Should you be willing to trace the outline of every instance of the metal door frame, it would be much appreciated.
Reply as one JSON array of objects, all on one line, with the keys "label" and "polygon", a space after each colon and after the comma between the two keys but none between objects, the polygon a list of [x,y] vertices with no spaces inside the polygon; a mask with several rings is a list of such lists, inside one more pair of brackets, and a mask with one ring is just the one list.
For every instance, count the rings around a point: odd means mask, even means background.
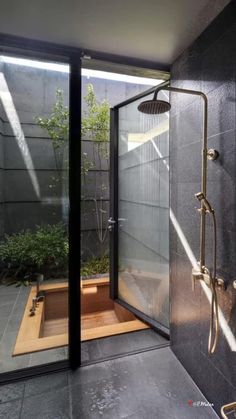
[{"label": "metal door frame", "polygon": [[[155,86],[141,93],[114,106],[110,111],[110,210],[109,215],[111,219],[115,221],[109,234],[110,238],[110,298],[114,300],[121,305],[133,313],[139,318],[148,324],[166,338],[170,337],[169,328],[156,321],[119,298],[118,293],[118,268],[119,252],[118,239],[119,241],[118,232],[118,198],[119,194],[118,187],[119,174],[118,169],[118,159],[119,137],[119,109],[138,100],[144,98],[156,90],[157,86]],[[165,86],[170,82],[166,81],[158,85],[158,87]]]}]

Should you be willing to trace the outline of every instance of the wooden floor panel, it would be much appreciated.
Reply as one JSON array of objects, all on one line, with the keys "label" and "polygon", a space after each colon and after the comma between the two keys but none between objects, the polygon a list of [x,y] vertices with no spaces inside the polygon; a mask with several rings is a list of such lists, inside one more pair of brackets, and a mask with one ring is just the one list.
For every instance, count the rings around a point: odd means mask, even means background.
[{"label": "wooden floor panel", "polygon": [[82,330],[94,328],[102,326],[115,324],[119,322],[114,310],[105,310],[107,311],[100,312],[96,312],[82,315],[81,318]]},{"label": "wooden floor panel", "polygon": [[65,334],[63,333],[68,333],[68,318],[61,318],[63,319],[58,319],[48,320],[44,322],[43,333],[41,337],[46,337],[56,335]]}]

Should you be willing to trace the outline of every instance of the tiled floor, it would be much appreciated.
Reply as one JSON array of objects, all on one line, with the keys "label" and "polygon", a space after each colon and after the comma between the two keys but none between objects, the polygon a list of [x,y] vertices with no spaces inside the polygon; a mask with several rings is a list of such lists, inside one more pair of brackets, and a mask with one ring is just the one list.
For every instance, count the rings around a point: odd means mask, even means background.
[{"label": "tiled floor", "polygon": [[96,419],[100,418],[109,419],[211,419],[218,417],[210,407],[204,407],[190,406],[189,401],[198,402],[207,402],[194,383],[168,347],[166,347],[84,367],[74,372],[68,372],[53,374],[6,386],[0,387],[0,419]]},{"label": "tiled floor", "polygon": [[82,363],[86,364],[89,363],[101,360],[104,360],[115,357],[143,351],[169,345],[169,341],[151,329],[147,329],[149,330],[144,330],[100,339],[84,342],[83,341],[81,346],[82,352]]}]

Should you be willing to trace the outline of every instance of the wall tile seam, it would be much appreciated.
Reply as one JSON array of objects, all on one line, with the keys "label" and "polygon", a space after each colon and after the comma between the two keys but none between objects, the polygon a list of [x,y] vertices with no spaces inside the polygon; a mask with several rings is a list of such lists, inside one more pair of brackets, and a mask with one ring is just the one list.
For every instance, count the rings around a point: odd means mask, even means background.
[{"label": "wall tile seam", "polygon": [[[172,152],[176,150],[181,150],[188,147],[202,142],[202,138],[198,139],[197,139],[192,142],[187,144],[183,144],[182,146],[178,146],[176,141],[173,145],[172,143]],[[208,141],[210,141],[216,137],[218,136],[222,136],[228,133],[232,132],[236,132],[236,128],[231,128],[231,129],[219,132],[218,132],[207,137],[208,139]]]},{"label": "wall tile seam", "polygon": [[134,165],[126,167],[120,169],[120,171],[125,171],[139,167],[142,167],[149,164],[149,163],[156,162],[160,162],[158,161],[163,162],[161,161],[165,160],[169,158],[169,155],[166,155],[161,158],[156,158],[145,161],[141,163],[138,163]]},{"label": "wall tile seam", "polygon": [[[217,232],[220,233],[224,232],[234,234],[236,234],[236,230],[227,229],[223,227],[219,226],[217,226]],[[210,221],[210,220],[208,221],[206,225],[209,230],[212,231],[213,229],[212,225]],[[218,235],[219,237],[219,234]]]},{"label": "wall tile seam", "polygon": [[135,241],[142,245],[144,248],[149,250],[150,251],[155,255],[160,257],[166,261],[169,262],[169,259],[168,259],[159,252],[155,251],[156,250],[152,248],[148,245],[143,242],[145,241],[141,241],[133,235],[123,230],[123,233],[130,237],[131,238]]},{"label": "wall tile seam", "polygon": [[178,146],[176,141],[172,146],[172,152],[176,150],[179,151],[194,145],[199,144],[202,142],[202,138],[199,139],[193,140],[192,142],[185,144],[181,145],[183,146]]},{"label": "wall tile seam", "polygon": [[[122,199],[121,197],[120,201],[129,203],[142,206],[146,206],[148,207],[161,209],[165,210],[169,210],[169,206],[155,205],[151,203],[145,202],[131,201],[126,199]],[[107,201],[109,201],[108,199]]]},{"label": "wall tile seam", "polygon": [[[34,136],[24,135],[25,140],[26,139],[30,139],[33,140],[33,141],[38,139],[43,140],[51,141],[51,138],[49,137]],[[5,138],[15,140],[16,142],[16,137],[14,135],[6,134],[2,133],[4,134],[2,134]]]},{"label": "wall tile seam", "polygon": [[[201,103],[201,98],[194,95],[193,96],[192,94],[193,98],[191,101],[189,94],[188,98],[190,99],[187,105],[183,105],[181,104],[182,109],[178,111],[170,110],[170,114],[171,112],[175,112],[173,116],[173,114],[170,115],[170,120],[175,118],[176,117],[177,117],[183,113],[190,107],[194,104],[198,102]],[[180,84],[177,80],[176,83],[171,84],[173,87],[186,88],[183,86],[180,86]],[[183,81],[183,85],[184,85],[185,82],[189,82],[188,81],[187,79]],[[171,95],[173,95],[175,94],[175,98],[178,93],[177,94],[171,92]],[[179,95],[184,95],[184,93],[179,93]],[[173,102],[172,101],[171,96],[170,99],[170,102]],[[199,91],[198,89],[197,91]],[[173,109],[172,107],[171,109]],[[186,95],[185,96],[186,98]]]},{"label": "wall tile seam", "polygon": [[200,356],[202,356],[209,362],[211,366],[218,374],[218,375],[222,377],[232,389],[233,390],[235,390],[236,388],[236,386],[233,385],[223,373],[215,364],[208,355],[207,357],[206,355],[202,350],[200,345]]},{"label": "wall tile seam", "polygon": [[[13,168],[4,166],[3,170],[5,171],[3,172],[27,172],[27,173],[32,171],[37,172],[57,172],[59,171],[55,168],[34,168],[36,167],[28,169],[22,168]],[[67,174],[68,170],[66,169],[60,169],[60,172],[66,172]]]},{"label": "wall tile seam", "polygon": [[[235,85],[235,81],[234,79],[230,79],[228,80],[221,83],[221,84],[210,90],[205,93],[207,97],[208,101],[208,111],[211,105],[212,105],[211,100],[212,100],[210,96],[215,93],[216,90],[220,90],[221,89],[227,85],[231,85],[229,84]],[[234,98],[236,97],[236,93],[235,88],[233,89],[234,93]],[[225,94],[224,96],[224,99],[227,98]],[[204,89],[202,89],[202,90],[204,94]],[[235,102],[234,103],[235,105]]]},{"label": "wall tile seam", "polygon": [[[179,112],[176,111],[174,115],[171,115],[172,120],[173,119],[181,116],[181,114],[185,113],[188,109],[190,107],[200,99],[198,98],[194,98],[196,99],[191,100],[191,102],[186,105],[182,105],[181,103],[182,108]],[[208,99],[208,109],[210,105],[210,100],[209,95],[216,91],[217,89],[221,89],[224,86],[231,83],[235,84],[235,80],[233,79],[229,79],[231,80],[226,81],[212,89],[208,91],[207,91],[206,95]],[[175,87],[180,87],[179,86],[179,80],[176,80],[176,83],[172,85]],[[182,86],[184,89],[184,83],[190,81],[187,79],[183,81]],[[203,84],[205,82],[203,81],[201,75],[199,77],[199,81],[202,81]],[[204,90],[202,87],[201,90],[204,94]],[[195,80],[198,81],[198,79]],[[236,96],[236,91],[235,94]]]},{"label": "wall tile seam", "polygon": [[226,134],[232,132],[236,132],[236,128],[231,128],[231,129],[221,132],[219,132],[215,134],[208,136],[208,140],[209,142],[212,138],[213,139],[218,136]]}]

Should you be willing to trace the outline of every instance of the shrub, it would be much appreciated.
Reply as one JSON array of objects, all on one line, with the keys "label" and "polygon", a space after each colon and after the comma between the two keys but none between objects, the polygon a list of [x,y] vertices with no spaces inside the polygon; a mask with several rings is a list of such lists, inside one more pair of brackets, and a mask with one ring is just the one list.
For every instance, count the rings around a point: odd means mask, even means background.
[{"label": "shrub", "polygon": [[54,271],[65,270],[67,265],[68,250],[68,241],[65,227],[61,224],[57,224],[55,225],[50,225],[38,226],[35,231],[25,231],[11,235],[7,235],[5,241],[0,246],[0,258],[4,266],[4,276],[13,276],[22,279],[30,275],[37,273],[41,273],[47,276]]},{"label": "shrub", "polygon": [[108,256],[104,256],[100,258],[95,258],[91,259],[83,264],[81,268],[81,276],[86,277],[99,274],[108,273],[109,271],[109,258]]}]

